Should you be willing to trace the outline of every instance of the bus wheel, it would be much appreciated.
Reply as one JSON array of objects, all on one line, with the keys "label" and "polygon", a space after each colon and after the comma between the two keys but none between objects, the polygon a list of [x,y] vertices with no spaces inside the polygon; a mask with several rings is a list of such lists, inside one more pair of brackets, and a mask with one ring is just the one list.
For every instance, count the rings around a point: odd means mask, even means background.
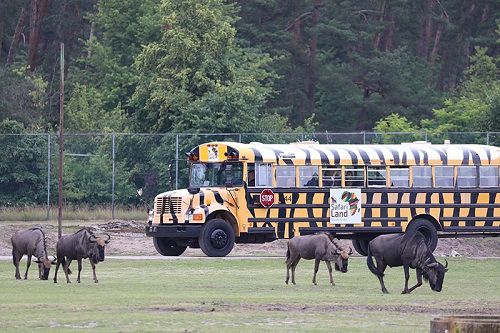
[{"label": "bus wheel", "polygon": [[223,257],[230,253],[235,243],[235,234],[231,225],[224,220],[216,218],[206,222],[202,229],[198,239],[200,247],[205,254],[210,257]]},{"label": "bus wheel", "polygon": [[155,248],[158,252],[159,253],[164,256],[178,256],[182,254],[186,250],[187,246],[179,246],[175,241],[170,238],[155,237],[154,236],[153,241]]},{"label": "bus wheel", "polygon": [[422,233],[426,240],[426,243],[430,251],[433,253],[437,246],[438,240],[437,230],[434,225],[428,220],[423,218],[419,218],[410,222],[406,231],[406,232],[413,231],[418,231]]},{"label": "bus wheel", "polygon": [[367,256],[369,240],[363,239],[353,239],[352,242],[354,248],[359,254],[363,256]]}]

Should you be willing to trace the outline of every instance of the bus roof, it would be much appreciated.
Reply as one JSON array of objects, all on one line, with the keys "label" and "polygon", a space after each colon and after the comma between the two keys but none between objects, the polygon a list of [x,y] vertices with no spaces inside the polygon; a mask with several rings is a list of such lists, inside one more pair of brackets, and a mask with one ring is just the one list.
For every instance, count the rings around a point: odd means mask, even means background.
[{"label": "bus roof", "polygon": [[188,154],[191,160],[197,160],[203,162],[219,162],[229,160],[237,160],[251,162],[272,163],[280,165],[404,165],[500,165],[500,148],[494,146],[480,145],[469,145],[447,144],[437,145],[423,142],[413,143],[405,143],[397,145],[379,144],[366,145],[362,144],[320,144],[312,142],[302,142],[287,144],[265,144],[254,142],[248,144],[232,142],[209,142],[193,148]]}]

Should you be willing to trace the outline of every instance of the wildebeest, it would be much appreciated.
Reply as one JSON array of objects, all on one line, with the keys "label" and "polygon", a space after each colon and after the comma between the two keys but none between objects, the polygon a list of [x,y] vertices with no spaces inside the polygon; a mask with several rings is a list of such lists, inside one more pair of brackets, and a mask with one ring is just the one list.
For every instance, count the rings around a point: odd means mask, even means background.
[{"label": "wildebeest", "polygon": [[325,261],[329,272],[330,284],[335,285],[332,275],[332,269],[331,262],[335,262],[335,269],[344,273],[347,272],[349,254],[352,254],[352,248],[349,253],[340,247],[340,245],[330,234],[324,233],[293,237],[288,242],[288,247],[286,257],[287,274],[285,282],[288,284],[290,275],[289,273],[291,267],[292,271],[292,283],[295,284],[295,269],[301,258],[308,259],[315,259],[314,273],[312,282],[316,285],[316,277],[320,261]]},{"label": "wildebeest", "polygon": [[82,267],[82,259],[90,258],[89,259],[93,272],[93,278],[95,283],[98,283],[95,271],[95,266],[99,261],[104,261],[105,255],[105,244],[109,243],[111,237],[106,233],[107,239],[103,239],[94,235],[91,231],[86,228],[82,228],[74,234],[62,236],[58,241],[56,245],[57,263],[54,278],[54,283],[57,283],[57,274],[60,264],[62,263],[67,282],[70,283],[69,274],[71,274],[71,270],[69,268],[71,261],[76,259],[78,262],[78,273],[77,282],[80,283],[80,275]]},{"label": "wildebeest", "polygon": [[[445,258],[446,265],[444,266],[437,261],[427,246],[424,236],[420,232],[416,231],[415,232],[402,234],[390,234],[378,236],[369,243],[367,257],[367,263],[370,271],[378,277],[381,287],[383,293],[388,293],[383,280],[384,272],[387,266],[392,267],[403,266],[405,275],[405,286],[402,292],[404,294],[409,293],[418,287],[422,285],[422,277],[429,282],[431,289],[438,292],[442,291],[442,285],[448,264]],[[409,268],[416,269],[417,281],[416,285],[408,289],[409,272]],[[375,267],[372,257],[373,254],[377,263],[377,267]]]},{"label": "wildebeest", "polygon": [[28,271],[31,264],[31,257],[34,256],[38,259],[35,260],[39,267],[39,278],[43,280],[47,280],[51,266],[55,262],[48,259],[46,244],[46,238],[44,232],[39,228],[30,228],[32,229],[17,231],[11,238],[13,263],[16,268],[16,272],[15,275],[16,279],[21,279],[19,268],[20,261],[25,253],[27,256],[27,267],[24,275],[24,279],[27,279],[28,275]]}]

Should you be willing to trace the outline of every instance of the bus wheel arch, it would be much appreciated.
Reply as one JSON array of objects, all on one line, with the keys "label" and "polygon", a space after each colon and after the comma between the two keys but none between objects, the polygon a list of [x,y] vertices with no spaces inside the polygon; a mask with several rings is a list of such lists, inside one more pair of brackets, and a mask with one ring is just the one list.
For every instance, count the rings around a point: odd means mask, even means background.
[{"label": "bus wheel arch", "polygon": [[239,237],[240,234],[237,221],[233,214],[231,212],[224,210],[218,210],[209,214],[206,219],[206,222],[213,219],[220,219],[224,220],[230,224],[233,229],[234,232],[236,237]]},{"label": "bus wheel arch", "polygon": [[432,253],[436,249],[438,241],[438,237],[437,232],[442,230],[441,226],[435,218],[430,215],[424,214],[414,216],[406,228],[406,232],[413,231],[419,231],[423,234],[426,239],[426,242],[429,249]]},{"label": "bus wheel arch", "polygon": [[178,244],[174,239],[165,237],[155,237],[154,236],[153,241],[154,246],[158,253],[164,256],[178,256],[185,252],[187,246]]},{"label": "bus wheel arch", "polygon": [[224,219],[218,218],[214,218],[207,220],[201,230],[198,240],[200,247],[205,254],[210,257],[223,257],[230,253],[234,246],[235,242],[235,233],[232,225]]}]

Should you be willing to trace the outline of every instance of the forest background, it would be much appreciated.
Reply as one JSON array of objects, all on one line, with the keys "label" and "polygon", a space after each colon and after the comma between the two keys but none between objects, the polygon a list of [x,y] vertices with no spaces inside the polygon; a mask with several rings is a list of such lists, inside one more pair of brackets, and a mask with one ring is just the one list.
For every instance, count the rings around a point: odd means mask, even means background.
[{"label": "forest background", "polygon": [[[492,0],[362,0],[358,1],[288,0],[225,1],[217,0],[0,0],[0,139],[4,152],[0,158],[0,205],[44,203],[47,173],[47,154],[36,137],[21,136],[14,140],[10,134],[35,133],[57,133],[59,121],[59,44],[65,43],[65,131],[101,133],[202,133],[402,131],[419,132],[500,131],[500,2]],[[134,201],[133,188],[146,187],[146,195],[153,196],[166,176],[165,156],[172,155],[171,141],[138,141],[132,146],[123,143],[116,182],[117,201],[126,204]],[[109,144],[89,139],[79,145],[91,145],[93,154],[85,161],[69,158],[65,162],[65,199],[70,203],[98,204],[109,200]]]}]

